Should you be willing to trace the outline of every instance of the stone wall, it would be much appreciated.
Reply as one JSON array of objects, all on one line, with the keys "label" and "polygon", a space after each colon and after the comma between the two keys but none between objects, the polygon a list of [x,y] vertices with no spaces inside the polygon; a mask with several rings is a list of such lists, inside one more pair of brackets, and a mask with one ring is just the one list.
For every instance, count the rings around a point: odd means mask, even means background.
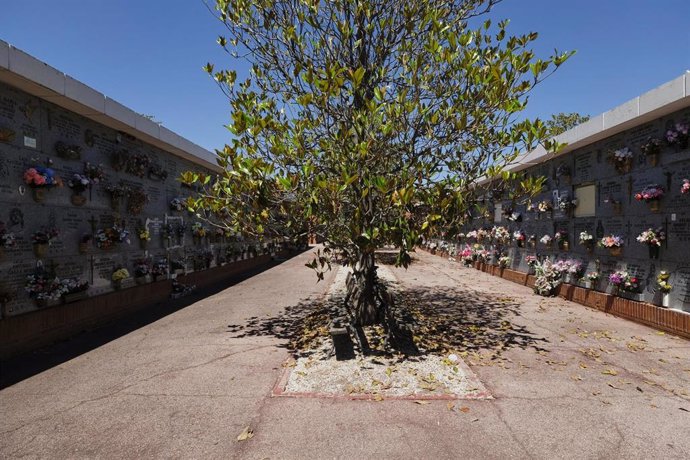
[{"label": "stone wall", "polygon": [[[180,172],[187,170],[211,172],[197,164],[179,157],[10,86],[0,84],[0,220],[5,226],[5,235],[15,236],[14,245],[0,248],[0,299],[3,303],[3,316],[17,315],[66,300],[36,301],[25,292],[27,276],[42,271],[62,279],[73,277],[89,282],[88,297],[97,296],[115,290],[111,277],[116,268],[124,267],[133,275],[135,264],[144,259],[169,266],[172,261],[183,263],[185,273],[251,256],[247,247],[224,237],[193,238],[191,229],[194,219],[189,213],[171,210],[171,200],[191,195],[192,190],[183,187],[177,179]],[[35,166],[50,166],[65,184],[45,190],[42,199],[23,180],[24,171]],[[88,187],[78,199],[66,182],[76,173],[83,173],[85,162],[102,166],[106,179]],[[85,236],[93,236],[115,225],[121,226],[130,233],[127,241],[102,249],[94,239],[86,244],[80,244]],[[121,185],[144,192],[148,200],[139,213],[131,199],[112,200],[107,188],[113,185]],[[45,229],[57,229],[58,235],[43,255],[32,242],[32,234]],[[143,245],[138,238],[138,229],[148,229],[151,240]],[[166,239],[165,228],[175,228],[175,236]],[[134,285],[134,279],[124,281],[122,288]],[[140,282],[150,281],[142,276]]]},{"label": "stone wall", "polygon": [[[528,272],[525,256],[530,254],[553,259],[576,259],[586,264],[588,272],[598,270],[603,275],[596,289],[610,290],[607,281],[609,274],[617,270],[626,270],[641,280],[641,293],[629,294],[637,300],[659,303],[661,296],[657,291],[656,276],[662,269],[671,272],[671,307],[690,311],[690,194],[680,194],[684,179],[690,179],[690,150],[687,146],[669,145],[665,139],[666,131],[677,123],[690,123],[690,108],[633,128],[531,167],[519,173],[547,178],[544,190],[531,201],[535,204],[544,201],[552,203],[555,210],[541,213],[528,210],[528,200],[511,201],[499,190],[491,200],[491,218],[476,218],[464,231],[501,225],[513,232],[521,229],[527,236],[536,235],[536,244],[527,243],[521,248],[514,239],[503,248],[511,258],[511,268]],[[560,210],[557,204],[560,199],[573,199],[581,186],[594,185],[594,205],[592,215],[578,216],[582,208],[569,211]],[[608,235],[623,236],[624,244],[621,255],[614,257],[607,248],[598,247],[588,248],[579,244],[579,236],[584,230],[593,235],[595,242]],[[657,255],[647,245],[637,242],[636,237],[649,228],[659,228],[667,235]],[[634,195],[653,183],[665,189],[664,197],[658,201],[659,209],[654,211],[651,203],[636,200]],[[538,242],[544,234],[552,236],[561,229],[566,231],[568,244],[567,249],[554,244],[550,247]],[[628,147],[633,155],[630,165],[617,168],[610,160],[611,152]],[[650,137],[661,140],[661,149],[657,163],[640,148]],[[583,199],[578,205],[586,206]]]}]

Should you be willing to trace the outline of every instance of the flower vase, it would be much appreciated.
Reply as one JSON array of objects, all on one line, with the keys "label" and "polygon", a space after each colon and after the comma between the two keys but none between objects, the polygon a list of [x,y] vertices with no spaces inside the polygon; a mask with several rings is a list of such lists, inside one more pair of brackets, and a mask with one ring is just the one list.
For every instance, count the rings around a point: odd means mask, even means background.
[{"label": "flower vase", "polygon": [[120,207],[120,198],[121,197],[111,196],[111,209],[115,211],[119,211]]},{"label": "flower vase", "polygon": [[652,154],[648,154],[647,156],[648,164],[653,167],[658,165],[659,161],[660,154],[658,153],[654,153]]},{"label": "flower vase", "polygon": [[79,253],[82,254],[86,254],[88,251],[88,247],[89,243],[81,242],[79,244]]},{"label": "flower vase", "polygon": [[658,200],[653,200],[649,202],[649,207],[651,211],[655,213],[659,212],[660,208],[660,204]]},{"label": "flower vase", "polygon": [[80,194],[72,194],[71,197],[71,203],[75,206],[79,207],[84,205],[87,201],[86,197]]},{"label": "flower vase", "polygon": [[612,207],[613,207],[614,214],[619,215],[622,213],[622,203],[613,203]]},{"label": "flower vase", "polygon": [[150,275],[144,275],[146,276],[136,277],[135,280],[136,284],[141,285],[151,283],[152,280]]},{"label": "flower vase", "polygon": [[120,290],[122,287],[122,280],[113,280],[112,282],[115,290]]},{"label": "flower vase", "polygon": [[37,258],[44,258],[48,250],[49,245],[44,243],[42,244],[33,244],[33,249],[34,253]]},{"label": "flower vase", "polygon": [[649,254],[649,258],[652,259],[658,259],[659,257],[660,247],[656,245],[650,244],[649,246],[648,244]]},{"label": "flower vase", "polygon": [[45,197],[46,190],[43,188],[32,188],[32,194],[34,201],[38,203],[42,203],[44,201]]},{"label": "flower vase", "polygon": [[610,255],[616,257],[620,256],[623,248],[614,246],[609,248]]},{"label": "flower vase", "polygon": [[621,174],[625,174],[630,172],[632,168],[632,159],[628,158],[620,164],[619,171]]},{"label": "flower vase", "polygon": [[670,306],[670,293],[666,292],[662,292],[661,299],[661,306],[667,308]]},{"label": "flower vase", "polygon": [[524,241],[522,240],[517,240],[517,247],[522,248],[524,247]]},{"label": "flower vase", "polygon": [[584,288],[587,289],[592,289],[592,281],[590,280],[585,280],[584,282],[583,280]]},{"label": "flower vase", "polygon": [[559,244],[559,248],[563,251],[569,251],[569,242],[567,241],[563,241]]}]

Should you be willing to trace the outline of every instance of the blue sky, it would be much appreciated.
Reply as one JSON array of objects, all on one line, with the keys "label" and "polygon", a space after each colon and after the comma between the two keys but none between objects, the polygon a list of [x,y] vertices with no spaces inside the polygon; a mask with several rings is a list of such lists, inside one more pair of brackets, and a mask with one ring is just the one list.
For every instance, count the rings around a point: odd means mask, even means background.
[{"label": "blue sky", "polygon": [[[0,20],[0,38],[25,51],[141,113],[152,115],[165,126],[210,150],[220,147],[231,138],[223,125],[228,122],[228,107],[223,95],[201,68],[208,61],[230,68],[242,68],[221,52],[215,41],[224,28],[208,11],[202,0],[9,0],[4,2]],[[527,110],[529,116],[547,117],[552,113],[573,111],[596,115],[678,76],[690,68],[690,1],[683,0],[504,0],[491,15],[492,20],[511,18],[511,33],[536,31],[541,34],[534,48],[538,55],[545,56],[553,50],[577,50],[577,54],[534,92]]]}]

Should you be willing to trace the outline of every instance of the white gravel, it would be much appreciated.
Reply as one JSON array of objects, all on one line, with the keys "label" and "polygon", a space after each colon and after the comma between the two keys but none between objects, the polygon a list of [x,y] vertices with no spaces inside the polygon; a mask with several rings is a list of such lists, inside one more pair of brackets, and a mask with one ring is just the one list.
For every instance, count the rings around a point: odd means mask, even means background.
[{"label": "white gravel", "polygon": [[[343,361],[337,361],[334,356],[330,339],[325,339],[316,348],[316,352],[307,357],[297,359],[288,377],[285,392],[294,394],[305,393],[328,395],[370,395],[374,397],[399,396],[410,396],[429,397],[445,395],[462,398],[475,397],[486,397],[486,390],[476,377],[457,355],[441,356],[427,355],[402,359],[395,357],[369,356]],[[328,296],[338,296],[344,293],[347,268],[341,267],[328,291]],[[386,266],[379,266],[379,276],[391,284],[396,282],[395,276]]]}]

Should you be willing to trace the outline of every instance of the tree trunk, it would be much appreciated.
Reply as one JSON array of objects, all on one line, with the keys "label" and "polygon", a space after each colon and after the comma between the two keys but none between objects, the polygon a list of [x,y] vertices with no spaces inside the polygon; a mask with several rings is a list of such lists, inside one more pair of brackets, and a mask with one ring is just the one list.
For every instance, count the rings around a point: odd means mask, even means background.
[{"label": "tree trunk", "polygon": [[351,303],[355,326],[364,326],[376,324],[381,322],[382,318],[381,312],[382,308],[378,303],[376,293],[376,284],[377,282],[374,252],[361,254],[353,272],[353,281],[348,288],[348,298]]}]

